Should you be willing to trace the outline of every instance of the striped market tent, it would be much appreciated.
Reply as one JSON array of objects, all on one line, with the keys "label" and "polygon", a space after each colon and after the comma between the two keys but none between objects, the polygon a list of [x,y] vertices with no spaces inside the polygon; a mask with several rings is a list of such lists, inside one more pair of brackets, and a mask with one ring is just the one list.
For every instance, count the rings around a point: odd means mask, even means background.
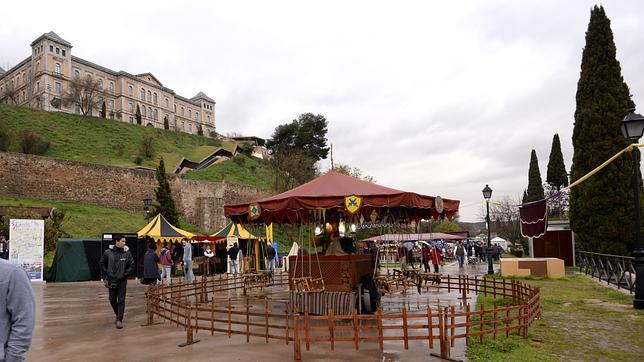
[{"label": "striped market tent", "polygon": [[259,239],[261,238],[252,234],[248,231],[240,224],[236,224],[232,222],[214,234],[210,235],[212,237],[217,237],[224,238],[235,237],[239,239]]},{"label": "striped market tent", "polygon": [[150,223],[137,232],[139,238],[149,237],[158,242],[180,242],[183,238],[190,239],[194,237],[195,235],[172,225],[159,213]]}]

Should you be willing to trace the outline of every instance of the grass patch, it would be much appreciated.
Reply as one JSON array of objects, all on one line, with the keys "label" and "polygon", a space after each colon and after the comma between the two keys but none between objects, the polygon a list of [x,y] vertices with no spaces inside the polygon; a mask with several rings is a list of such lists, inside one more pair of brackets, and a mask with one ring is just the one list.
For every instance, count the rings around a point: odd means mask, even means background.
[{"label": "grass patch", "polygon": [[[520,278],[527,283],[541,289],[542,320],[535,321],[529,329],[527,340],[517,336],[499,336],[495,342],[488,337],[480,344],[477,339],[471,339],[467,351],[467,357],[473,361],[516,361],[587,360],[639,360],[644,350],[644,312],[632,309],[632,296],[627,295],[602,286],[582,275],[573,275],[562,279],[532,278]],[[499,299],[495,300],[481,295],[477,299],[477,303],[482,303],[488,309],[495,302],[499,305],[506,303]]]},{"label": "grass patch", "polygon": [[269,166],[264,162],[254,157],[239,154],[235,157],[242,159],[242,162],[231,160],[227,160],[214,165],[206,169],[190,171],[184,175],[185,179],[219,182],[223,181],[238,184],[250,185],[268,191],[272,189],[273,174]]}]

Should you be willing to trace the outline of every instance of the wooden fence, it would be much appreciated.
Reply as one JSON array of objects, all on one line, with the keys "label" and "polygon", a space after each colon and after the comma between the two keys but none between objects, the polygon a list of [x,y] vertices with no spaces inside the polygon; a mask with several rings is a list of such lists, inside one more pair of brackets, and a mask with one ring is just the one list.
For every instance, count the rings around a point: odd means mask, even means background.
[{"label": "wooden fence", "polygon": [[270,304],[268,300],[258,304],[252,303],[245,297],[243,303],[235,303],[229,298],[221,298],[222,292],[241,288],[245,290],[276,285],[288,285],[287,274],[275,274],[270,285],[252,284],[240,277],[203,278],[195,283],[166,286],[154,286],[147,292],[147,310],[148,324],[153,324],[156,317],[185,328],[187,341],[179,346],[184,346],[198,342],[194,336],[200,332],[245,336],[248,343],[251,337],[263,339],[267,344],[271,340],[283,341],[287,345],[292,342],[295,360],[301,360],[303,344],[308,352],[312,344],[327,344],[333,352],[339,343],[349,343],[358,351],[364,343],[376,343],[382,352],[386,341],[401,341],[405,349],[409,348],[410,341],[426,341],[428,349],[433,349],[435,344],[440,347],[440,358],[449,358],[456,339],[464,339],[467,344],[473,337],[482,342],[485,336],[496,338],[516,334],[527,338],[528,326],[541,317],[540,290],[515,280],[462,276],[442,275],[441,283],[424,287],[441,289],[460,293],[464,299],[471,293],[503,298],[511,301],[510,306],[496,306],[486,309],[482,305],[477,309],[471,309],[469,303],[463,308],[426,306],[426,310],[410,312],[405,306],[397,313],[384,313],[381,308],[374,314],[358,314],[356,310],[346,315],[335,315],[331,309],[326,315],[310,315],[307,310],[302,313],[291,309],[288,303],[281,305]]}]

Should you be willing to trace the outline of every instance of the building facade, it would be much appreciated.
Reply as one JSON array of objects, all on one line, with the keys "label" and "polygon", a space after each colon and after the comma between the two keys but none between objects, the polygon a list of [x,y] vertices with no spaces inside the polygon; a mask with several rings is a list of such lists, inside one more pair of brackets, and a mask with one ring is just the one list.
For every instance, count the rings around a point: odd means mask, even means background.
[{"label": "building facade", "polygon": [[[66,92],[70,92],[70,84],[74,79],[89,78],[96,82],[98,89],[99,104],[105,103],[106,117],[136,124],[136,108],[140,110],[143,125],[164,128],[164,118],[168,119],[169,129],[195,134],[201,129],[205,137],[216,133],[215,101],[201,92],[191,98],[180,96],[171,89],[166,87],[151,73],[133,75],[124,71],[115,71],[71,55],[72,44],[52,32],[40,36],[31,43],[31,55],[15,66],[5,71],[0,68],[0,100],[50,111],[61,111],[71,113],[81,113],[79,104],[61,102]],[[90,110],[91,115],[98,116],[102,106]]]}]

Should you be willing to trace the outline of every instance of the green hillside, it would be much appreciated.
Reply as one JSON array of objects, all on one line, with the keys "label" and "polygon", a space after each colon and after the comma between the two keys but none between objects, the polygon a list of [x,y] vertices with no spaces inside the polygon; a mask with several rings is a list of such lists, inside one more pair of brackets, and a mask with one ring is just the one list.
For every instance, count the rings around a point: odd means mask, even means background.
[{"label": "green hillside", "polygon": [[199,160],[220,145],[220,141],[200,136],[131,124],[119,121],[94,117],[86,117],[58,112],[48,112],[22,107],[0,105],[0,121],[6,124],[12,134],[9,151],[20,151],[19,137],[22,130],[29,129],[51,142],[51,146],[46,155],[51,157],[118,166],[133,166],[135,157],[139,154],[140,142],[146,134],[154,138],[155,157],[144,160],[142,166],[155,167],[158,156],[166,156],[174,163],[166,162],[169,169],[174,167],[181,157]]},{"label": "green hillside", "polygon": [[226,181],[231,183],[251,185],[264,190],[272,190],[273,174],[268,165],[264,162],[256,158],[238,154],[235,160],[227,160],[206,169],[191,171],[185,174],[184,178],[193,180],[216,181]]}]

